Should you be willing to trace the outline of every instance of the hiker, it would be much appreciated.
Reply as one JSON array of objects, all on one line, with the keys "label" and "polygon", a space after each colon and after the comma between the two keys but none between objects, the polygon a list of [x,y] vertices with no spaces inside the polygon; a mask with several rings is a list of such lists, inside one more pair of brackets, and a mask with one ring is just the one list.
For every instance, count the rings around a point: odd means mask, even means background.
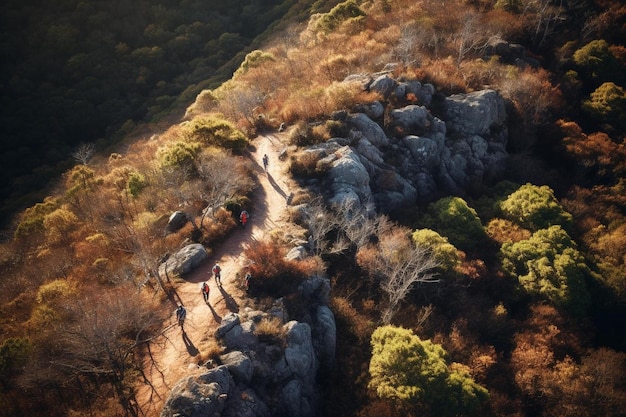
[{"label": "hiker", "polygon": [[221,268],[218,261],[217,263],[213,266],[212,271],[216,281],[217,285],[220,285],[221,287]]},{"label": "hiker", "polygon": [[267,167],[269,163],[269,158],[267,154],[264,154],[263,159],[264,170],[267,171]]},{"label": "hiker", "polygon": [[208,302],[209,298],[210,289],[208,284],[207,282],[203,282],[201,285],[201,290],[205,303]]},{"label": "hiker", "polygon": [[248,292],[249,292],[250,286],[250,282],[252,277],[250,272],[247,272],[244,278],[244,283],[245,291]]},{"label": "hiker", "polygon": [[182,329],[186,316],[186,310],[182,304],[178,306],[178,308],[176,310],[176,316],[178,324],[181,326]]},{"label": "hiker", "polygon": [[248,220],[249,216],[248,212],[246,210],[242,210],[240,214],[240,223],[245,227]]}]

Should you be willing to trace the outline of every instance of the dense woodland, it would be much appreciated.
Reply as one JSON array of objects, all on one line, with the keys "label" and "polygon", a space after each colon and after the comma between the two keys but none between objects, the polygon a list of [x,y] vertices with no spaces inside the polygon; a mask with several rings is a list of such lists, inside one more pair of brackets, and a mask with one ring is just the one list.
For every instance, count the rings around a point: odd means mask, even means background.
[{"label": "dense woodland", "polygon": [[[142,415],[133,399],[137,385],[143,383],[140,361],[170,311],[162,305],[170,283],[158,275],[158,261],[188,240],[203,243],[209,251],[236,226],[232,213],[246,206],[252,186],[249,163],[241,156],[257,132],[287,124],[294,144],[310,144],[329,139],[341,126],[328,121],[331,113],[379,98],[341,81],[348,75],[378,71],[390,62],[398,63],[393,75],[432,83],[440,94],[474,91],[487,85],[499,91],[508,103],[510,159],[506,179],[462,196],[449,196],[364,222],[368,239],[341,222],[308,231],[319,243],[315,263],[284,262],[281,237],[249,249],[263,296],[290,298],[294,282],[322,264],[331,281],[338,336],[336,369],[323,377],[321,407],[326,416],[623,416],[626,409],[626,92],[626,7],[617,1],[585,0],[558,2],[539,0],[460,1],[349,0],[339,3],[224,2],[224,7],[190,2],[128,5],[122,2],[55,2],[30,7],[10,1],[3,5],[3,64],[3,169],[8,168],[3,187],[42,186],[29,170],[50,174],[73,151],[75,161],[45,198],[16,215],[0,253],[1,286],[0,416]],[[523,45],[539,66],[522,66],[485,54],[489,41],[496,38]],[[391,272],[406,270],[438,274],[438,283],[418,282],[399,298],[389,286]],[[176,233],[162,236],[169,213],[181,207],[194,215],[192,222]],[[111,152],[95,152],[85,143],[92,138],[124,144]],[[219,70],[250,43],[256,48],[238,60],[231,78]],[[285,23],[254,43],[253,38],[281,16],[293,17],[293,27]],[[187,104],[186,122],[163,125],[163,118]],[[350,243],[337,252],[329,242],[339,236]],[[432,269],[420,271],[413,260],[436,261]],[[295,153],[290,162],[294,173],[305,164]]]},{"label": "dense woodland", "polygon": [[281,19],[296,21],[306,19],[311,0],[259,1],[103,1],[19,1],[7,0],[0,5],[1,54],[3,58],[0,67],[0,119],[3,150],[0,159],[0,217],[5,218],[12,212],[42,199],[49,181],[72,166],[72,154],[81,143],[95,143],[100,150],[118,141],[141,121],[178,113],[204,88],[217,85],[230,77],[243,58],[243,54],[261,34],[280,24]]}]

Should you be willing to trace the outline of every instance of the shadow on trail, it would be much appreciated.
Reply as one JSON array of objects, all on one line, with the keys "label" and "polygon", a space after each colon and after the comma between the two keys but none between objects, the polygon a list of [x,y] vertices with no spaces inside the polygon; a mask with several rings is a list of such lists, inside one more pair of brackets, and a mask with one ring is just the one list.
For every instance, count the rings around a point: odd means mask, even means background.
[{"label": "shadow on trail", "polygon": [[268,171],[267,176],[268,180],[270,184],[283,198],[287,199],[287,195],[282,189],[279,185],[274,179],[270,173]]},{"label": "shadow on trail", "polygon": [[219,290],[225,302],[227,308],[230,312],[237,313],[239,312],[239,307],[235,299],[230,295],[226,292],[222,286],[218,286]]},{"label": "shadow on trail", "polygon": [[199,351],[198,350],[193,343],[189,338],[186,332],[183,329],[182,334],[183,341],[188,352],[190,356],[194,356],[198,355]]},{"label": "shadow on trail", "polygon": [[206,303],[209,308],[211,311],[213,318],[218,324],[221,323],[222,318],[216,311],[210,303],[210,302],[207,301]]}]

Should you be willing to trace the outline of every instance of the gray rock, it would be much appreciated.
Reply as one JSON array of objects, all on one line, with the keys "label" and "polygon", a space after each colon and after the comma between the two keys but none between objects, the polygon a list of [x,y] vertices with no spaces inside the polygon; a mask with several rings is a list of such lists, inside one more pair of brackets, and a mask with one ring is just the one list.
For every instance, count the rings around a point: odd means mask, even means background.
[{"label": "gray rock", "polygon": [[222,319],[219,326],[216,331],[217,337],[222,337],[230,331],[234,327],[240,325],[240,316],[235,313],[229,312]]},{"label": "gray rock", "polygon": [[170,257],[158,267],[161,275],[171,276],[172,275],[177,275],[181,276],[187,274],[207,260],[208,255],[204,247],[200,243],[192,244],[186,246]]},{"label": "gray rock", "polygon": [[495,90],[484,90],[465,94],[457,94],[446,98],[445,120],[449,132],[461,137],[466,137],[476,135],[482,136],[491,134],[491,129],[495,128],[499,128],[504,125],[506,118],[505,104],[503,99]]},{"label": "gray rock", "polygon": [[333,313],[327,305],[321,305],[316,308],[312,330],[313,344],[322,368],[327,371],[331,370],[335,362],[336,347],[337,339],[335,318]]},{"label": "gray rock", "polygon": [[369,200],[371,196],[371,190],[369,184],[369,174],[361,162],[358,155],[350,147],[344,147],[337,152],[341,155],[337,160],[333,161],[327,175],[329,186],[334,198],[330,200],[334,203],[340,203],[355,200],[359,205]]},{"label": "gray rock", "polygon": [[170,215],[167,225],[166,230],[168,232],[173,232],[178,230],[182,228],[188,221],[187,215],[181,211],[176,211]]},{"label": "gray rock", "polygon": [[292,380],[285,385],[281,392],[280,396],[279,415],[287,417],[311,417],[315,416],[315,412],[302,388],[302,383],[297,380]]},{"label": "gray rock", "polygon": [[231,351],[220,356],[220,360],[223,365],[225,365],[236,381],[242,382],[246,384],[249,383],[252,378],[253,372],[252,362],[249,357],[244,354],[240,351]]},{"label": "gray rock", "polygon": [[191,417],[210,417],[219,416],[224,409],[230,388],[235,384],[232,378],[226,367],[221,366],[194,376],[189,376],[182,379],[174,386],[164,406],[160,415],[162,417],[178,417],[182,416]]},{"label": "gray rock", "polygon": [[253,389],[249,388],[243,389],[237,387],[229,394],[229,400],[222,414],[214,417],[269,417],[272,415],[268,407]]},{"label": "gray rock", "polygon": [[388,98],[396,89],[398,85],[397,81],[387,75],[381,75],[373,81],[370,85],[370,90],[378,93],[382,95],[383,97]]},{"label": "gray rock", "polygon": [[317,370],[317,364],[311,337],[311,327],[307,324],[294,321],[291,321],[285,324],[287,346],[285,349],[285,358],[289,367],[298,377],[302,381],[308,385],[312,386]]},{"label": "gray rock", "polygon": [[328,304],[330,300],[330,281],[326,278],[318,276],[314,276],[304,281],[299,285],[298,290],[309,305]]},{"label": "gray rock", "polygon": [[427,137],[423,137],[411,135],[403,138],[402,140],[403,144],[407,147],[415,163],[421,168],[425,170],[432,170],[438,167],[440,162],[440,150],[437,142]]},{"label": "gray rock", "polygon": [[389,145],[389,140],[381,126],[376,123],[366,115],[362,113],[356,113],[348,116],[348,125],[359,131],[374,145],[378,147]]}]

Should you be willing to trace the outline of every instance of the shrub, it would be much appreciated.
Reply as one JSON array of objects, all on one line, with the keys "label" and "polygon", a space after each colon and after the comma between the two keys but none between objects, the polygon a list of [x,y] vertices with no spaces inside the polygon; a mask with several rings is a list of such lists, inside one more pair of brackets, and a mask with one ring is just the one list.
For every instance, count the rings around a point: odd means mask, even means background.
[{"label": "shrub", "polygon": [[559,224],[548,228],[537,231],[528,239],[513,243],[504,243],[501,248],[501,252],[503,268],[512,276],[517,278],[522,287],[529,293],[539,298],[547,300],[579,317],[584,316],[590,304],[590,295],[587,289],[586,280],[589,270],[582,255],[577,249],[575,244]]},{"label": "shrub", "polygon": [[31,348],[31,344],[29,340],[24,338],[7,338],[0,346],[0,382],[4,388],[8,388],[8,384],[11,378],[19,372],[21,367],[25,365],[29,356]]},{"label": "shrub", "polygon": [[304,265],[300,265],[295,261],[289,261],[285,259],[286,250],[278,245],[268,242],[257,242],[250,246],[245,253],[251,264],[249,270],[253,278],[254,290],[277,297],[293,294],[296,290],[301,281],[305,278],[303,268]]},{"label": "shrub", "polygon": [[486,227],[486,232],[492,239],[501,244],[508,242],[516,242],[527,239],[531,236],[531,232],[528,230],[523,228],[509,220],[497,218],[490,220]]},{"label": "shrub", "polygon": [[249,69],[258,67],[259,66],[266,62],[271,62],[275,61],[275,57],[270,53],[259,50],[254,50],[247,54],[240,66],[235,72],[233,78],[236,78],[246,73]]},{"label": "shrub", "polygon": [[466,201],[459,197],[447,197],[429,205],[427,213],[423,220],[426,226],[436,231],[447,238],[454,246],[462,250],[475,250],[478,243],[485,242],[486,234],[481,222],[473,208],[469,207]]},{"label": "shrub", "polygon": [[70,284],[67,280],[63,279],[57,279],[39,287],[36,299],[38,303],[53,303],[57,301],[61,300],[75,293],[76,290],[74,285]]},{"label": "shrub", "polygon": [[569,230],[573,222],[572,216],[564,210],[557,200],[551,188],[547,186],[538,186],[528,183],[509,195],[507,199],[500,203],[500,208],[504,217],[532,231],[547,228],[554,225],[561,225],[564,229]]},{"label": "shrub", "polygon": [[157,157],[161,166],[163,167],[187,170],[191,172],[195,171],[194,163],[201,149],[200,143],[187,142],[185,141],[178,141],[164,146],[158,149],[157,153]]},{"label": "shrub", "polygon": [[329,11],[328,13],[322,14],[316,22],[316,29],[325,33],[329,33],[335,30],[343,23],[349,20],[357,20],[367,15],[362,9],[360,9],[355,0],[348,0],[338,4]]},{"label": "shrub", "polygon": [[263,342],[282,345],[285,344],[286,330],[281,320],[277,317],[272,316],[262,317],[261,321],[254,325],[254,334]]},{"label": "shrub", "polygon": [[384,326],[376,329],[371,337],[372,353],[369,369],[371,377],[369,387],[375,390],[379,397],[392,399],[401,403],[409,403],[419,407],[424,407],[430,410],[430,415],[447,416],[467,415],[475,412],[488,397],[488,391],[472,379],[466,366],[454,363],[448,365],[446,361],[446,353],[442,346],[427,340],[422,340],[410,330],[392,326]]},{"label": "shrub", "polygon": [[451,271],[460,265],[461,258],[456,248],[447,241],[449,240],[438,233],[430,229],[421,229],[414,232],[411,237],[416,246],[420,246],[432,251],[432,254],[442,270],[447,271]]},{"label": "shrub", "polygon": [[44,231],[44,217],[55,210],[58,206],[57,202],[51,198],[46,198],[43,202],[35,204],[35,205],[25,210],[22,214],[18,225],[14,234],[14,238],[17,239],[25,238]]},{"label": "shrub", "polygon": [[148,185],[146,180],[144,176],[138,172],[134,171],[129,174],[127,181],[126,187],[127,191],[132,197],[136,198],[143,189]]},{"label": "shrub", "polygon": [[616,59],[611,50],[607,41],[601,39],[592,41],[575,51],[574,56],[574,61],[585,75],[595,81],[600,83],[606,81],[619,79],[619,67]]},{"label": "shrub", "polygon": [[207,116],[199,116],[184,125],[183,133],[188,141],[196,141],[208,145],[224,147],[228,149],[239,150],[243,149],[248,145],[248,141],[244,133],[239,130],[230,122],[217,115],[209,115]]},{"label": "shrub", "polygon": [[603,123],[605,123],[616,129],[621,129],[626,127],[626,93],[623,88],[612,82],[605,82],[596,89],[591,95],[590,99],[583,102],[582,107],[585,111]]}]

